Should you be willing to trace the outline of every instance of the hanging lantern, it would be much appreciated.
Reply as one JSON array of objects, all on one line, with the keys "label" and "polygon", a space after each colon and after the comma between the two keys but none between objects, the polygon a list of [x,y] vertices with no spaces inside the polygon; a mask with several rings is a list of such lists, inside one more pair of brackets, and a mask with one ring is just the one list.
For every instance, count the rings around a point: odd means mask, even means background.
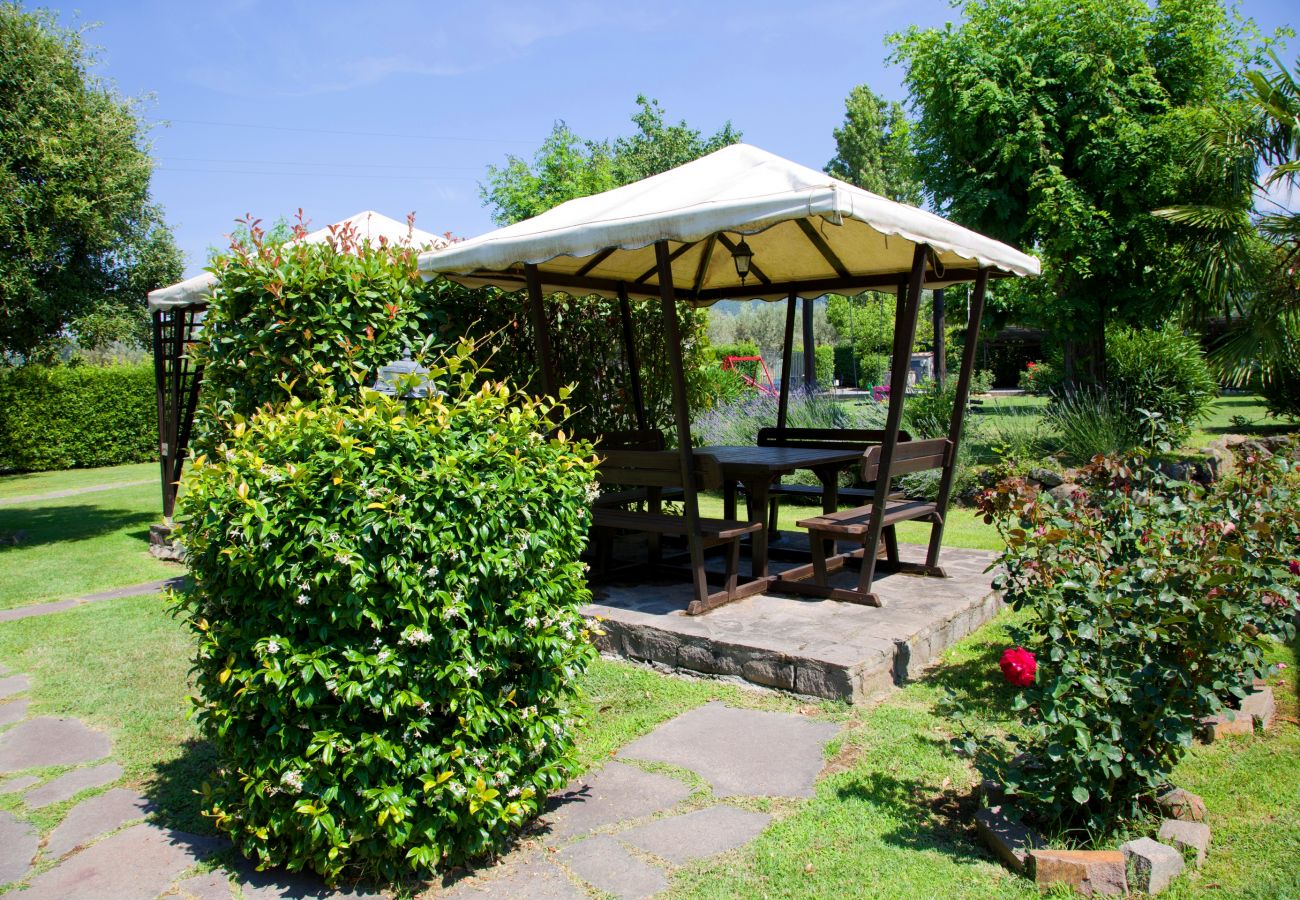
[{"label": "hanging lantern", "polygon": [[732,250],[733,260],[737,273],[740,278],[743,286],[750,271],[753,255],[753,253],[746,241],[742,238],[741,242]]}]

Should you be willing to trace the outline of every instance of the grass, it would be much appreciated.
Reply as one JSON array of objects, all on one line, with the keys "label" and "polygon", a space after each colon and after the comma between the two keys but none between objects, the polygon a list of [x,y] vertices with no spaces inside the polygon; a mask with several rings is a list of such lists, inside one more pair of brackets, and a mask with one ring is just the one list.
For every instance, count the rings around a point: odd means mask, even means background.
[{"label": "grass", "polygon": [[[945,528],[943,546],[983,550],[999,550],[1004,546],[994,527],[985,524],[977,511],[965,508],[953,507],[949,511]],[[781,530],[797,531],[796,521],[820,512],[820,507],[801,505],[783,501],[779,509],[779,526]],[[908,522],[898,525],[899,540],[904,543],[927,544],[929,539],[930,525],[918,522]],[[721,518],[724,511],[721,497],[700,496],[701,514],[707,517]]]},{"label": "grass", "polygon": [[99,468],[70,470],[0,476],[0,500],[23,496],[29,496],[58,491],[78,489],[116,483],[160,479],[158,463],[142,463]]},{"label": "grass", "polygon": [[[156,483],[55,499],[0,506],[0,610],[50,600],[70,598],[117,587],[171,577],[182,572],[177,564],[161,562],[148,554],[148,528],[161,518],[160,487]],[[63,489],[67,484],[56,479],[41,481],[48,490]]]}]

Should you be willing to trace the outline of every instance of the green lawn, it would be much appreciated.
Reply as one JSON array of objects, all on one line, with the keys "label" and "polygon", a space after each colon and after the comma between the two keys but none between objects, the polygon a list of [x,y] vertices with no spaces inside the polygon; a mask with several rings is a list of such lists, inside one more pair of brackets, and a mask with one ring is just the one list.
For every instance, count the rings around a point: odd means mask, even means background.
[{"label": "green lawn", "polygon": [[93,487],[115,483],[160,479],[160,472],[158,463],[141,463],[99,468],[70,470],[0,476],[0,500],[23,496],[39,495],[44,493]]},{"label": "green lawn", "polygon": [[[161,519],[160,485],[153,483],[49,500],[0,505],[0,609],[78,596],[108,589],[175,576],[183,571],[177,564],[161,562],[148,554],[148,528]],[[68,482],[41,478],[39,491],[65,490],[69,482],[87,486],[79,478],[70,478]],[[107,477],[103,484],[123,479],[120,466],[117,477]],[[31,493],[26,489],[14,495]],[[82,476],[79,471],[67,475]]]}]

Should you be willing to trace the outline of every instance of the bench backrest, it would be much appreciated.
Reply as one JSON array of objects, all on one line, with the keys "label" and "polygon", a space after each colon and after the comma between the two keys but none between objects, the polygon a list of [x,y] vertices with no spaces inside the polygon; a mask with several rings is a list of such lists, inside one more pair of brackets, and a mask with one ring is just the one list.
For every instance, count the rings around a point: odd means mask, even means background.
[{"label": "bench backrest", "polygon": [[[890,477],[931,469],[942,468],[948,463],[953,443],[947,437],[929,440],[901,442],[896,445],[889,471]],[[878,481],[879,476],[881,447],[877,445],[868,449],[864,455],[861,472],[862,481],[869,483]]]},{"label": "bench backrest", "polygon": [[[880,444],[886,437],[883,429],[789,428],[764,427],[758,431],[757,446],[790,447],[838,450],[847,448],[865,450],[872,445]],[[911,441],[911,435],[905,431],[899,431],[899,442]]]},{"label": "bench backrest", "polygon": [[[677,450],[665,451],[611,450],[601,452],[602,460],[599,466],[598,479],[600,483],[627,486],[658,487],[683,487],[680,464],[680,456]],[[716,458],[706,453],[695,452],[696,489],[707,490],[721,487],[723,482],[721,467]]]},{"label": "bench backrest", "polygon": [[645,451],[657,451],[664,450],[666,446],[665,436],[661,430],[655,429],[606,432],[589,436],[589,440],[598,451],[636,450]]}]

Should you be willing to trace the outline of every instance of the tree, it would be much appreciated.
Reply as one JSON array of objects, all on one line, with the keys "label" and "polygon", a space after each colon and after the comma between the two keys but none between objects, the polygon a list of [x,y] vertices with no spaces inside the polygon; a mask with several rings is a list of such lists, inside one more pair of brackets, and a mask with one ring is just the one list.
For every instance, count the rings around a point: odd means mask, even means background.
[{"label": "tree", "polygon": [[869,191],[917,207],[922,201],[922,192],[912,142],[912,127],[906,118],[901,103],[888,101],[874,93],[865,85],[858,85],[852,89],[846,101],[846,116],[843,126],[833,131],[837,149],[836,155],[825,167],[826,173]]},{"label": "tree", "polygon": [[1022,313],[1065,338],[1067,373],[1103,376],[1105,323],[1114,319],[1147,325],[1178,305],[1184,292],[1193,289],[1177,227],[1150,214],[1185,191],[1189,182],[1214,176],[1190,172],[1182,161],[1220,99],[1240,88],[1239,65],[1250,56],[1251,25],[1230,17],[1218,0],[1049,0],[969,0],[962,7],[964,23],[939,29],[913,29],[891,36],[895,60],[906,64],[909,95],[920,116],[916,129],[917,154],[928,194],[940,209],[960,223],[1010,243],[1038,250],[1045,262],[1040,284],[1011,287],[1036,301]]},{"label": "tree", "polygon": [[0,3],[0,213],[0,357],[29,359],[51,354],[60,339],[81,336],[87,340],[138,339],[143,333],[145,292],[179,278],[182,262],[159,210],[148,197],[152,165],[133,106],[88,72],[90,57],[79,34],[59,28],[50,14],[24,12],[15,4]]}]

